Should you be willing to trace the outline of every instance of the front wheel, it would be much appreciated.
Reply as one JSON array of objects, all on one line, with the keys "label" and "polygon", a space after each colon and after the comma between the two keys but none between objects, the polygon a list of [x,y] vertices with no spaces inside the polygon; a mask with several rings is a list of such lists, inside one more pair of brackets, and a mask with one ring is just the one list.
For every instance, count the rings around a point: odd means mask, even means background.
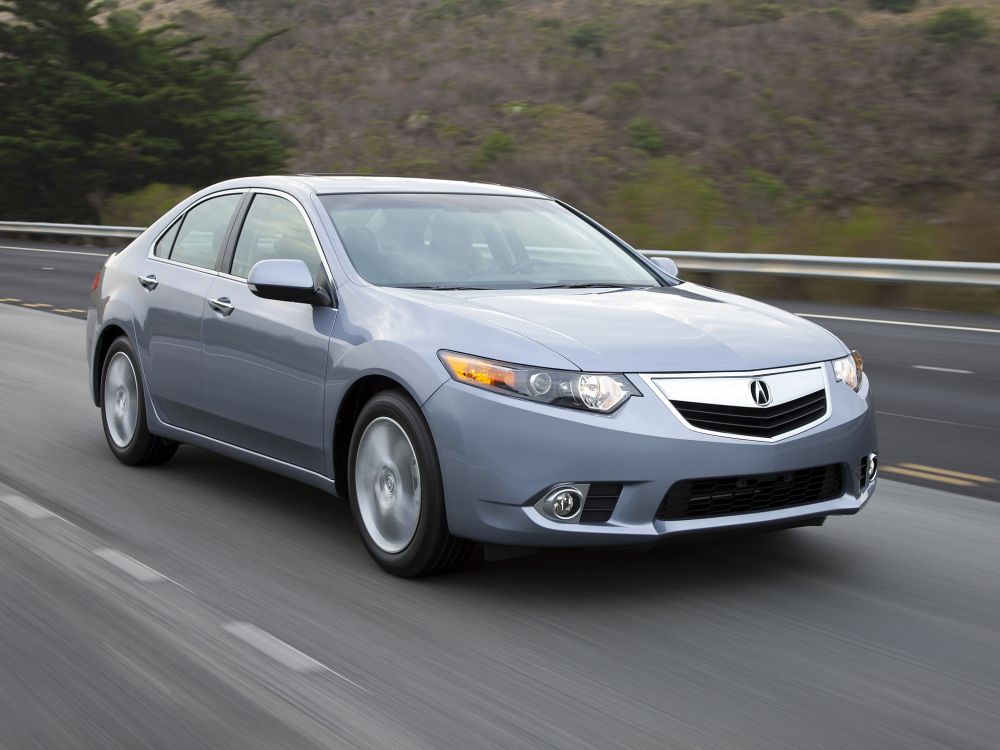
[{"label": "front wheel", "polygon": [[105,435],[110,449],[119,460],[128,465],[147,465],[164,463],[174,455],[178,446],[176,442],[151,434],[147,427],[144,397],[144,390],[135,355],[128,339],[123,336],[115,340],[109,348],[103,365],[101,383],[101,411]]},{"label": "front wheel", "polygon": [[355,426],[350,447],[347,478],[352,513],[366,548],[377,563],[388,572],[403,577],[415,577],[444,571],[460,564],[469,553],[471,542],[451,536],[447,527],[441,474],[430,431],[417,406],[402,391],[385,391],[374,396],[363,408]]}]

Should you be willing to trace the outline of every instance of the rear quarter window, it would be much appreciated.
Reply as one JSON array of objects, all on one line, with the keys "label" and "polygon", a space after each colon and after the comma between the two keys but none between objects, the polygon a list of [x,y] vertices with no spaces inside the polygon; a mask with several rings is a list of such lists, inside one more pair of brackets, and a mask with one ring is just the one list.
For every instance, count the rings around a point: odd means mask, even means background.
[{"label": "rear quarter window", "polygon": [[180,224],[179,219],[163,234],[157,242],[154,248],[154,254],[156,257],[169,258]]}]

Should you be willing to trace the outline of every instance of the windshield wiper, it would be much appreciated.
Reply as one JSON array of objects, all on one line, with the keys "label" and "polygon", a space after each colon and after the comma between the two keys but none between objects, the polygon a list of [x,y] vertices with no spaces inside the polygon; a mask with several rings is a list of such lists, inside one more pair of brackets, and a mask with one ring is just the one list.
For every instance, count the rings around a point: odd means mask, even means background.
[{"label": "windshield wiper", "polygon": [[435,284],[433,285],[390,285],[399,288],[410,289],[433,290],[487,290],[487,288],[483,287],[447,284]]},{"label": "windshield wiper", "polygon": [[580,283],[564,283],[531,287],[537,289],[571,289],[594,288],[631,289],[640,288],[651,288],[653,285],[643,284],[628,284],[601,282],[582,282]]}]

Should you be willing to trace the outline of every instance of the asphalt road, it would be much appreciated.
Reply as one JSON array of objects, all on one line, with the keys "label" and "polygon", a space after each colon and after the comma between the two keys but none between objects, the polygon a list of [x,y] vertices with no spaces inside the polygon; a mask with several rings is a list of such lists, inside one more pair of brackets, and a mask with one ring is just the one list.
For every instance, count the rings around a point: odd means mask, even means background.
[{"label": "asphalt road", "polygon": [[0,301],[21,306],[26,306],[75,317],[85,317],[92,280],[111,251],[107,249],[5,238],[0,235]]},{"label": "asphalt road", "polygon": [[[940,488],[1000,501],[1000,396],[1000,316],[893,310],[799,303],[779,302],[775,304],[807,315],[862,352],[876,392],[880,439],[880,457],[886,475],[924,486]],[[70,317],[84,317],[91,281],[110,250],[16,240],[0,240],[0,300],[12,305],[32,307]]]},{"label": "asphalt road", "polygon": [[104,442],[98,412],[87,399],[81,321],[0,304],[0,747],[19,748],[785,748],[996,748],[1000,729],[1000,504],[883,479],[871,504],[859,516],[830,519],[826,526],[635,553],[554,552],[500,563],[476,563],[454,575],[407,583],[380,573],[364,553],[344,504],[302,485],[187,446],[163,468],[133,469],[115,462]]}]

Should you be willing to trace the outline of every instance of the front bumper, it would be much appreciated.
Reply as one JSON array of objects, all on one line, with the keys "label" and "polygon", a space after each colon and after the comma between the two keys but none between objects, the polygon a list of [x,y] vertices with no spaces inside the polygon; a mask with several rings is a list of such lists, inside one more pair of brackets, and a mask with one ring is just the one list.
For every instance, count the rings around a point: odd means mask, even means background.
[{"label": "front bumper", "polygon": [[[830,378],[831,415],[826,421],[794,436],[771,443],[697,433],[683,424],[641,378],[629,376],[644,395],[632,398],[613,414],[605,415],[541,405],[449,381],[422,406],[435,440],[442,470],[449,527],[458,536],[489,543],[543,547],[644,545],[683,535],[787,524],[828,515],[856,513],[871,498],[877,479],[862,487],[858,458],[877,451],[874,409],[867,377],[858,394]],[[676,520],[656,520],[656,512],[672,484],[683,479],[763,474],[833,464],[843,465],[845,494],[822,502],[754,513]],[[609,521],[601,524],[567,524],[545,518],[533,504],[548,488],[565,483],[621,483],[622,490]]]}]

